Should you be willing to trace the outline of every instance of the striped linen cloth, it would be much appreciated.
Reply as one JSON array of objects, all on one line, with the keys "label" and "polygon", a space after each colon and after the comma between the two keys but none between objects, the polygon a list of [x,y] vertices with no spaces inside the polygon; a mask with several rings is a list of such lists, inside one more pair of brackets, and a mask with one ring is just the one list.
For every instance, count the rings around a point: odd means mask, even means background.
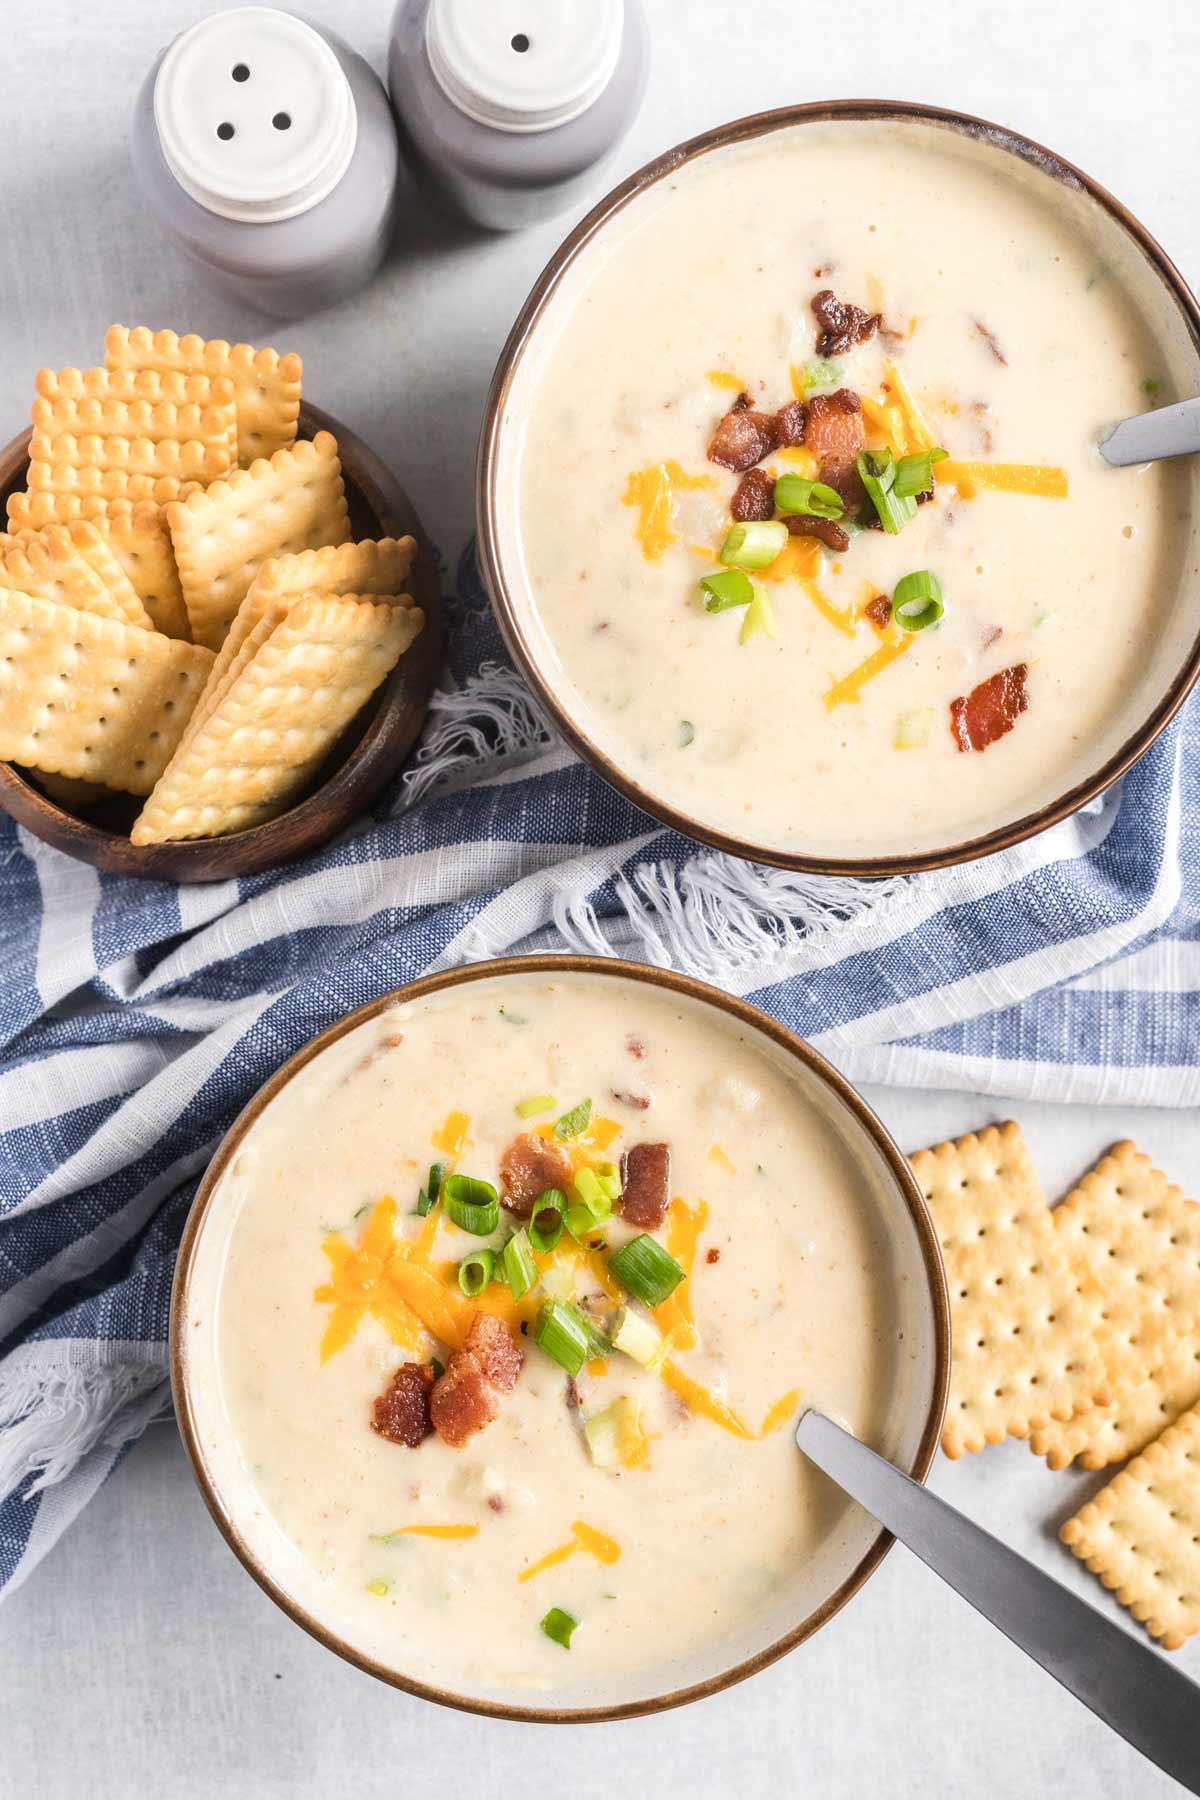
[{"label": "striped linen cloth", "polygon": [[495,955],[549,948],[601,951],[680,967],[749,998],[816,1043],[851,1078],[1047,1099],[1190,1105],[1200,1103],[1200,698],[1104,800],[1026,845],[963,869],[876,884],[793,876],[706,852],[639,813],[553,737],[503,657],[470,551],[447,580],[453,663],[416,764],[354,832],[305,862],[244,880],[185,888],[114,877],[70,861],[7,822],[0,837],[0,1032],[0,1587],[27,1576],[147,1422],[169,1410],[165,1347],[172,1267],[186,1212],[207,1158],[247,1098],[295,1049],[348,1010],[421,973]]}]

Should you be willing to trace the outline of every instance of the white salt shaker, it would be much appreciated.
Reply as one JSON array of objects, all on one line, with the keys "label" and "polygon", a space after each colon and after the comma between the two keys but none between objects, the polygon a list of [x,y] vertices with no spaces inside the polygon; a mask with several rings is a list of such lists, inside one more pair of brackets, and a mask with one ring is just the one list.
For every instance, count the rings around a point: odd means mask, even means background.
[{"label": "white salt shaker", "polygon": [[393,19],[389,59],[389,89],[402,144],[419,181],[457,213],[478,224],[503,231],[525,225],[574,204],[587,189],[592,170],[623,138],[641,105],[648,74],[648,30],[641,0],[399,0]]},{"label": "white salt shaker", "polygon": [[399,159],[396,131],[384,88],[365,60],[333,33],[277,8],[246,5],[214,14],[181,33],[160,57],[144,82],[135,107],[131,151],[141,189],[158,222],[210,284],[278,317],[295,317],[334,303],[367,282],[382,262],[392,230]]}]

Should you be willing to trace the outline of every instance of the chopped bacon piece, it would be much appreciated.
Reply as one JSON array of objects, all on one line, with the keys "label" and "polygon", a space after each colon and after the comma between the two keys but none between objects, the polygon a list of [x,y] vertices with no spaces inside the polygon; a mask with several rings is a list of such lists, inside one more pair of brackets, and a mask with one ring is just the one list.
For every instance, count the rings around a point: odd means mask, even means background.
[{"label": "chopped bacon piece", "polygon": [[774,416],[774,421],[778,447],[784,447],[803,445],[806,419],[806,406],[800,399],[793,399],[778,410]]},{"label": "chopped bacon piece", "polygon": [[750,468],[742,478],[734,494],[731,504],[731,516],[736,521],[767,520],[772,518],[774,511],[774,480],[761,468]]},{"label": "chopped bacon piece", "polygon": [[505,1209],[523,1218],[529,1217],[538,1195],[550,1188],[566,1189],[573,1172],[571,1159],[565,1147],[534,1132],[518,1134],[507,1146],[500,1159],[500,1200]]},{"label": "chopped bacon piece", "polygon": [[627,1034],[626,1043],[626,1048],[633,1057],[641,1061],[646,1055],[646,1047],[642,1039],[635,1034]]},{"label": "chopped bacon piece", "polygon": [[512,1391],[525,1356],[501,1320],[481,1311],[475,1315],[463,1348],[452,1355],[444,1374],[435,1381],[430,1398],[430,1416],[434,1428],[446,1443],[457,1449],[498,1416],[501,1396]]},{"label": "chopped bacon piece", "polygon": [[805,535],[817,538],[834,551],[841,552],[849,548],[849,535],[836,521],[815,515],[795,514],[787,518],[788,531],[794,535]]},{"label": "chopped bacon piece", "polygon": [[506,1394],[512,1392],[524,1360],[524,1354],[501,1319],[485,1312],[478,1312],[471,1324],[462,1354],[474,1355],[485,1376],[500,1393]]},{"label": "chopped bacon piece", "polygon": [[881,322],[881,314],[870,314],[853,304],[840,302],[831,289],[823,289],[813,298],[812,309],[821,329],[817,343],[817,354],[824,358],[838,356],[867,341],[874,335]]},{"label": "chopped bacon piece", "polygon": [[464,1351],[453,1354],[444,1373],[436,1382],[431,1395],[430,1410],[433,1426],[443,1441],[455,1448],[461,1447],[473,1436],[493,1421],[499,1412],[499,1396],[494,1386],[489,1382],[475,1357]]},{"label": "chopped bacon piece", "polygon": [[713,1246],[708,1249],[706,1255],[706,1263],[712,1265],[719,1262],[721,1253],[719,1247]]},{"label": "chopped bacon piece", "polygon": [[772,416],[753,410],[746,395],[740,395],[738,400],[719,422],[707,449],[708,460],[738,473],[745,471],[763,459],[776,445],[775,422]]},{"label": "chopped bacon piece", "polygon": [[430,1414],[430,1396],[435,1380],[435,1372],[431,1364],[410,1362],[403,1364],[397,1369],[387,1390],[374,1400],[372,1408],[372,1428],[390,1442],[416,1448],[433,1429]]},{"label": "chopped bacon piece", "polygon": [[875,596],[863,609],[863,615],[880,631],[886,630],[891,618],[891,601],[888,595],[882,593]]},{"label": "chopped bacon piece", "polygon": [[611,1096],[615,1101],[636,1110],[647,1110],[650,1105],[650,1097],[625,1090],[611,1089]]},{"label": "chopped bacon piece", "polygon": [[804,443],[820,458],[819,480],[841,494],[847,515],[856,515],[867,498],[857,468],[857,458],[865,446],[865,428],[858,396],[847,388],[834,393],[815,395],[809,404]]},{"label": "chopped bacon piece", "polygon": [[1027,710],[1028,700],[1025,684],[1028,665],[1021,663],[1000,671],[975,687],[967,696],[954,699],[950,704],[950,728],[960,752],[981,751],[1011,730],[1020,714]]},{"label": "chopped bacon piece", "polygon": [[665,1215],[670,1195],[670,1149],[666,1143],[643,1143],[631,1147],[622,1157],[621,1173],[622,1179],[621,1212],[626,1221],[643,1229],[651,1229],[661,1223]]}]

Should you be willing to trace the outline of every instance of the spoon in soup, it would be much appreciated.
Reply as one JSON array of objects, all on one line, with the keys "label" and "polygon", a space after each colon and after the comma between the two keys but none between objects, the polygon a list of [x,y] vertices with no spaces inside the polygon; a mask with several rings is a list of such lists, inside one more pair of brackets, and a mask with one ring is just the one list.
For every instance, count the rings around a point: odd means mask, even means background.
[{"label": "spoon in soup", "polygon": [[1128,466],[1200,451],[1200,396],[1167,406],[1124,420],[1113,427],[1101,442],[1099,448],[1106,461],[1115,466]]},{"label": "spoon in soup", "polygon": [[804,1454],[982,1614],[1135,1748],[1194,1794],[1200,1795],[1200,1687],[1156,1652],[873,1451],[821,1413],[809,1409],[800,1421],[795,1440]]}]

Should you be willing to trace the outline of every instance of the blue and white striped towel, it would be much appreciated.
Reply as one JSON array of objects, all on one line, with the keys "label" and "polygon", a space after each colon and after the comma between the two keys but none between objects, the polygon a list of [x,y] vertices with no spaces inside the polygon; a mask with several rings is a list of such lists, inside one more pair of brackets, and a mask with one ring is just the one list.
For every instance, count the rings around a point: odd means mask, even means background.
[{"label": "blue and white striped towel", "polygon": [[676,965],[745,995],[815,1042],[852,1078],[1050,1099],[1193,1105],[1200,1101],[1200,698],[1104,801],[1019,849],[957,871],[879,884],[806,878],[739,864],[655,826],[554,740],[502,656],[471,553],[464,554],[449,601],[454,683],[437,701],[420,763],[357,832],[304,863],[246,880],[190,889],[116,878],[68,860],[7,823],[0,838],[0,953],[6,973],[0,1014],[0,1587],[27,1575],[149,1420],[169,1408],[165,1350],[171,1270],[186,1211],[207,1157],[248,1096],[299,1045],[348,1010],[425,971],[504,953],[556,947],[600,950]]}]

